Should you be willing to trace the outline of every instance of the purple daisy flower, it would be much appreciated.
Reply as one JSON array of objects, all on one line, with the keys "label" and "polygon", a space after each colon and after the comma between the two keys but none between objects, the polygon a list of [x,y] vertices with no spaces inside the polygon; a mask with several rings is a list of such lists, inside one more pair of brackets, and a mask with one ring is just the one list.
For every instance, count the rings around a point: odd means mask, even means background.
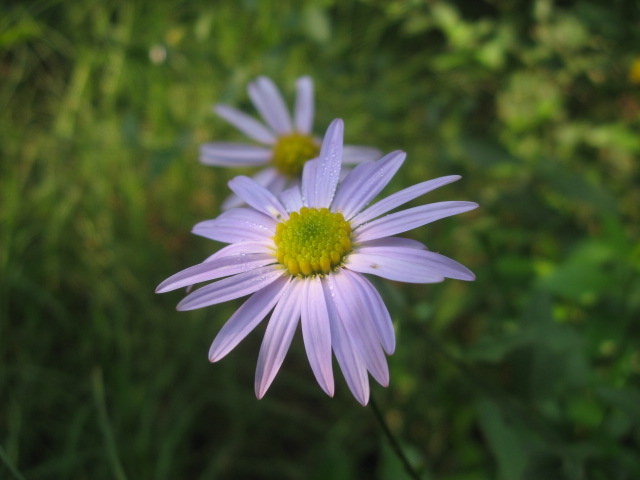
[{"label": "purple daisy flower", "polygon": [[447,279],[474,280],[474,274],[458,262],[429,250],[419,241],[393,236],[437,220],[476,208],[476,203],[460,201],[438,202],[387,214],[392,210],[430,191],[461,178],[454,175],[423,182],[393,194],[365,208],[388,183],[404,161],[405,153],[397,150],[379,160],[361,163],[338,185],[343,154],[343,123],[338,118],[328,128],[318,159],[305,163],[301,185],[283,191],[279,198],[250,178],[241,176],[230,181],[229,186],[249,207],[228,210],[215,219],[198,223],[192,231],[196,234],[229,244],[202,263],[177,273],[159,285],[157,292],[164,292],[211,280],[220,279],[190,293],[178,304],[178,310],[192,310],[251,295],[222,328],[210,347],[209,358],[213,363],[225,356],[273,310],[260,350],[254,388],[259,399],[263,396],[278,372],[300,319],[305,348],[315,378],[327,395],[334,395],[333,351],[352,394],[364,406],[369,400],[369,372],[383,387],[389,384],[389,372],[385,354],[393,354],[395,347],[395,336],[390,316],[380,295],[363,274],[370,274],[396,281],[415,283],[434,283]]},{"label": "purple daisy flower", "polygon": [[[248,91],[250,98],[267,125],[266,126],[252,117],[231,106],[220,104],[214,106],[214,112],[262,146],[229,142],[218,142],[203,144],[200,150],[200,161],[206,165],[221,166],[256,166],[265,167],[252,178],[277,195],[286,188],[299,183],[300,175],[306,161],[316,158],[320,150],[320,140],[312,135],[314,112],[314,89],[312,79],[307,76],[299,77],[296,84],[297,92],[294,113],[292,121],[282,96],[275,84],[267,77],[262,76],[248,85]],[[348,164],[355,164],[368,160],[380,159],[381,152],[375,148],[364,146],[343,146],[343,163]],[[226,209],[242,205],[242,201],[234,195],[224,202],[221,208]]]}]

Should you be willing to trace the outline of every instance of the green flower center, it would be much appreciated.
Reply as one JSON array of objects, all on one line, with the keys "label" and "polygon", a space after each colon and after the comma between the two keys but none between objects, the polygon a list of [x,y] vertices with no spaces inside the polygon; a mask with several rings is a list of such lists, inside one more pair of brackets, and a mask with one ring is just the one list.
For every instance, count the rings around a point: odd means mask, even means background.
[{"label": "green flower center", "polygon": [[341,213],[334,213],[325,207],[320,209],[303,207],[300,211],[291,213],[289,219],[277,225],[274,240],[276,247],[276,256],[279,263],[286,267],[291,275],[299,275],[306,276],[328,273],[335,267],[343,262],[345,255],[349,253],[352,247],[351,236],[351,227]]},{"label": "green flower center", "polygon": [[304,134],[295,132],[290,134],[279,137],[273,149],[273,154],[272,161],[278,171],[283,174],[292,177],[296,177],[300,175],[304,165],[307,161],[317,157],[320,150],[319,146],[313,138]]}]

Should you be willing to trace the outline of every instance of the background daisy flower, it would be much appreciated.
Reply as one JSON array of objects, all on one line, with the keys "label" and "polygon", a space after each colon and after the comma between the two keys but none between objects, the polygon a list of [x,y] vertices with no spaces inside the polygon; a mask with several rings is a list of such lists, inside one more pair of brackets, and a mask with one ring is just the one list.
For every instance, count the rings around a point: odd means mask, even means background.
[{"label": "background daisy flower", "polygon": [[443,218],[477,208],[477,203],[461,201],[438,202],[387,214],[392,210],[427,192],[456,180],[460,176],[448,176],[420,183],[391,195],[365,208],[388,183],[405,160],[405,152],[395,151],[378,160],[361,163],[338,185],[343,155],[343,123],[338,118],[328,129],[318,158],[304,164],[301,186],[288,189],[278,198],[254,180],[241,176],[230,181],[229,186],[249,207],[227,210],[217,218],[195,225],[194,233],[229,244],[204,262],[176,274],[159,285],[157,292],[164,292],[210,280],[220,279],[189,294],[178,304],[178,310],[193,310],[252,294],[223,327],[212,344],[209,354],[211,362],[218,361],[231,350],[273,310],[260,350],[254,388],[259,399],[263,396],[279,370],[300,319],[305,349],[315,377],[327,395],[334,395],[332,350],[355,398],[365,406],[369,398],[368,372],[384,387],[389,384],[389,372],[385,354],[392,354],[395,348],[395,336],[390,316],[381,297],[364,274],[371,274],[392,280],[413,283],[434,283],[447,279],[474,280],[474,274],[458,262],[428,250],[419,242],[395,235]]},{"label": "background daisy flower", "polygon": [[[200,161],[207,165],[231,167],[235,166],[264,167],[252,178],[272,192],[277,194],[292,185],[298,183],[305,162],[317,157],[320,150],[320,140],[312,135],[314,113],[314,90],[312,78],[305,76],[298,78],[296,84],[297,91],[293,119],[291,117],[281,94],[277,87],[269,78],[262,76],[248,86],[249,97],[267,125],[231,106],[222,104],[215,105],[213,109],[217,114],[260,145],[230,142],[215,142],[202,145],[200,151]],[[375,148],[364,146],[343,146],[343,163],[348,164],[355,164],[368,160],[380,159],[381,152]],[[226,200],[221,208],[226,209],[241,205],[242,201],[235,195]]]}]

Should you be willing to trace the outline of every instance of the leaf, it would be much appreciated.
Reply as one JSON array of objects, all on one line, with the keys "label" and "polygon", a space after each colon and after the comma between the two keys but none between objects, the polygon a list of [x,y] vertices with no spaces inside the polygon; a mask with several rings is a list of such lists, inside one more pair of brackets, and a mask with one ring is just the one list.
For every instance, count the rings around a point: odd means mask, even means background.
[{"label": "leaf", "polygon": [[584,241],[574,250],[564,263],[558,266],[551,272],[540,279],[539,286],[546,290],[583,303],[590,304],[613,287],[611,280],[611,273],[608,265],[615,260],[615,253],[609,244],[599,241]]},{"label": "leaf", "polygon": [[477,405],[478,417],[481,429],[493,453],[497,463],[498,469],[498,474],[497,478],[503,480],[513,480],[522,478],[529,460],[527,450],[523,444],[521,437],[515,429],[505,421],[497,405],[489,400],[480,400]]}]

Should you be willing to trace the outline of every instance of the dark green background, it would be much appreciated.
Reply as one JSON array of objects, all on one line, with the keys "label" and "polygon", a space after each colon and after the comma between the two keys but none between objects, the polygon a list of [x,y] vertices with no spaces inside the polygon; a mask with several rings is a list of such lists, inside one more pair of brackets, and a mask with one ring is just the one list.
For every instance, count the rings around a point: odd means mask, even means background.
[{"label": "dark green background", "polygon": [[192,224],[217,215],[227,180],[242,170],[213,169],[197,163],[200,142],[243,138],[211,113],[211,104],[223,101],[254,113],[244,89],[261,73],[274,79],[291,103],[296,76],[309,73],[316,81],[316,132],[321,133],[335,116],[345,118],[347,142],[408,151],[408,160],[386,193],[441,175],[462,174],[463,179],[414,202],[476,200],[482,208],[413,231],[411,236],[469,266],[478,275],[475,283],[448,280],[440,285],[406,285],[377,281],[397,327],[398,351],[390,360],[391,386],[372,390],[390,426],[425,480],[640,479],[640,281],[639,210],[640,87],[629,74],[640,55],[640,7],[637,1],[477,1],[345,0],[267,2],[254,0],[95,2],[2,2],[0,21],[0,477],[11,479],[403,479],[405,474],[383,437],[370,408],[357,404],[339,375],[336,398],[327,398],[313,380],[299,334],[265,400],[254,399],[253,376],[264,324],[219,364],[209,364],[205,355],[214,336],[240,301],[189,313],[174,312],[182,292],[156,296],[152,290],[166,276],[202,260],[220,246],[189,234]]}]

